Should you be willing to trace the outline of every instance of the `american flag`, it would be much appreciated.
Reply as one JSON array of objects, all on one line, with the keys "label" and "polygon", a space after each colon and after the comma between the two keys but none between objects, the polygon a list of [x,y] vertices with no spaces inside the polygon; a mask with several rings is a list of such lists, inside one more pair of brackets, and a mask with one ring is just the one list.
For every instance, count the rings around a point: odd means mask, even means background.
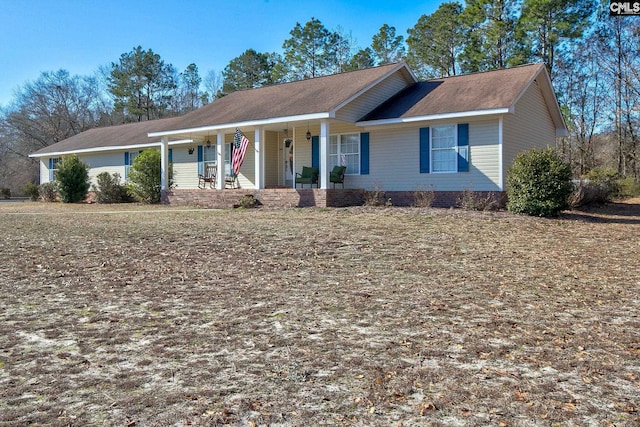
[{"label": "american flag", "polygon": [[236,176],[238,174],[244,158],[249,142],[249,141],[246,137],[240,130],[236,128],[235,132],[234,141],[234,146],[232,156],[232,166],[233,172]]}]

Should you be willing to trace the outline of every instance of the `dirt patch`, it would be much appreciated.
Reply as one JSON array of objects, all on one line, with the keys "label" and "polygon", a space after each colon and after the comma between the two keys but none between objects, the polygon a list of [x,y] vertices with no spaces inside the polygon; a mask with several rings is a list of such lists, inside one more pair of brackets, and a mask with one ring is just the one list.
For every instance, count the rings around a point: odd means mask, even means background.
[{"label": "dirt patch", "polygon": [[457,210],[382,208],[192,211],[140,208],[87,205],[66,206],[27,203],[1,206],[0,275],[0,425],[286,425],[638,425],[640,405],[640,213],[636,204],[573,212],[553,220],[513,216],[507,213],[474,213]]}]

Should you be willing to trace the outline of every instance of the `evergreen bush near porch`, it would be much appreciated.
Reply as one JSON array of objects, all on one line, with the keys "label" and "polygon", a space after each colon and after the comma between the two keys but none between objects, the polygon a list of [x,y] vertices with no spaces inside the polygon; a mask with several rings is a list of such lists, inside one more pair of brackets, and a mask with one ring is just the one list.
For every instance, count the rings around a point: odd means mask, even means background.
[{"label": "evergreen bush near porch", "polygon": [[90,187],[88,171],[90,167],[79,160],[76,154],[62,159],[57,168],[55,178],[58,184],[57,186],[61,201],[65,203],[73,203],[81,201],[85,199],[88,193]]},{"label": "evergreen bush near porch", "polygon": [[571,174],[571,167],[562,160],[554,149],[534,149],[529,151],[518,154],[508,172],[507,179],[508,210],[514,213],[548,217],[557,216],[562,210],[567,208],[569,197],[572,191]]},{"label": "evergreen bush near porch", "polygon": [[96,201],[99,203],[118,203],[129,202],[130,200],[125,186],[120,183],[120,176],[118,173],[110,174],[107,172],[102,172],[96,176],[97,185],[93,185],[92,188],[96,195]]},{"label": "evergreen bush near porch", "polygon": [[[155,204],[161,202],[161,154],[159,150],[150,149],[142,152],[135,159],[129,171],[129,181],[127,184],[127,190],[137,201],[149,204]],[[172,188],[173,170],[172,164],[169,164],[169,187]]]}]

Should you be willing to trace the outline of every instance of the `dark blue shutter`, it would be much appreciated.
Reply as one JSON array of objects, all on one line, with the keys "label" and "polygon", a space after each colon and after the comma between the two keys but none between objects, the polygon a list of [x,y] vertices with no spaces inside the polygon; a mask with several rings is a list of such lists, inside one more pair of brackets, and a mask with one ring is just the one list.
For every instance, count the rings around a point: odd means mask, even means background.
[{"label": "dark blue shutter", "polygon": [[458,172],[469,172],[469,124],[458,124],[457,130],[458,132]]},{"label": "dark blue shutter", "polygon": [[318,168],[320,167],[319,148],[319,136],[312,136],[311,141],[311,167],[315,167]]},{"label": "dark blue shutter", "polygon": [[197,149],[198,171],[199,176],[204,174],[203,155],[203,146],[198,144]]},{"label": "dark blue shutter", "polygon": [[360,175],[369,175],[370,155],[370,136],[369,132],[364,132],[360,134]]},{"label": "dark blue shutter", "polygon": [[419,149],[420,169],[420,173],[430,173],[430,160],[429,127],[419,128]]},{"label": "dark blue shutter", "polygon": [[172,149],[168,149],[168,159],[169,163],[172,163],[173,161],[173,151]]}]

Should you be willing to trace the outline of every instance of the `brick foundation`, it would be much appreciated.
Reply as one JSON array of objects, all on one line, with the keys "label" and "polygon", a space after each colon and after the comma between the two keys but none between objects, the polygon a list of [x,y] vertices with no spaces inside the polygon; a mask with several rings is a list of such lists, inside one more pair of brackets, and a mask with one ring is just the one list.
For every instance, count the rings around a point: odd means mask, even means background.
[{"label": "brick foundation", "polygon": [[[176,189],[162,192],[162,203],[179,206],[197,206],[211,208],[232,208],[237,205],[243,196],[252,195],[260,205],[267,207],[337,207],[356,206],[364,204],[366,191],[362,189],[301,189],[279,188],[258,190],[246,189],[236,189],[214,190],[208,189],[180,190]],[[435,191],[432,207],[457,207],[464,192],[452,191]],[[381,195],[385,200],[390,199],[392,206],[411,206],[415,204],[415,191],[388,191]],[[492,195],[498,200],[499,206],[504,206],[505,194],[500,192],[475,192],[474,195],[480,198],[485,198]]]},{"label": "brick foundation", "polygon": [[[465,192],[459,191],[434,191],[433,196],[432,207],[448,208],[453,207],[459,207],[463,196]],[[393,206],[412,206],[416,204],[415,196],[416,192],[412,191],[387,191],[384,196],[388,198]],[[478,191],[472,193],[475,198],[482,199],[493,198],[496,202],[497,207],[503,208],[506,204],[506,193],[502,192],[496,192]]]},{"label": "brick foundation", "polygon": [[264,207],[341,207],[362,205],[364,198],[364,190],[338,189],[321,190],[317,189],[285,189],[279,188],[257,190],[247,189],[201,190],[174,190],[164,191],[162,195],[162,202],[173,205],[182,206],[198,206],[210,208],[232,208],[237,205],[243,196],[252,195]]}]

